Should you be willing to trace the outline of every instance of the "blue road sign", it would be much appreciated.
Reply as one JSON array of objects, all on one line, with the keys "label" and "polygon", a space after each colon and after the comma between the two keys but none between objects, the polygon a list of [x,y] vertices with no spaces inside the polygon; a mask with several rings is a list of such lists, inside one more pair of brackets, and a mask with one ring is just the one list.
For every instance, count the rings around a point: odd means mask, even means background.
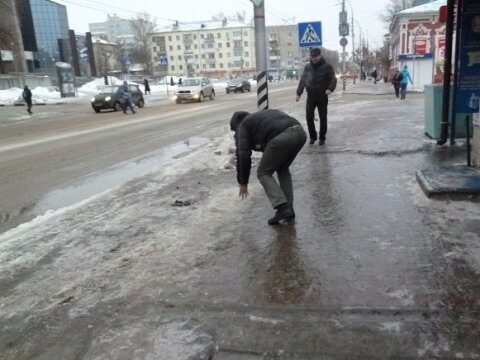
[{"label": "blue road sign", "polygon": [[305,23],[298,23],[299,43],[300,47],[322,47],[322,29],[321,22],[307,22]]}]

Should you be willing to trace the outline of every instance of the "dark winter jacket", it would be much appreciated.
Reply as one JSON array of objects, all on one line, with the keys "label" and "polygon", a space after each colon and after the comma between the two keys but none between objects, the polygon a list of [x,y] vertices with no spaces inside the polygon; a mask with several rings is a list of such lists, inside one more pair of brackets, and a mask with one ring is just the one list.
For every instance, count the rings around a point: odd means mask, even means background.
[{"label": "dark winter jacket", "polygon": [[30,102],[32,98],[32,94],[30,90],[31,89],[25,88],[22,94],[23,99],[27,102]]},{"label": "dark winter jacket", "polygon": [[132,99],[131,98],[131,93],[129,88],[128,85],[122,85],[119,89],[120,94],[121,94],[123,99],[126,100]]},{"label": "dark winter jacket", "polygon": [[237,161],[236,165],[237,169],[237,180],[239,184],[248,184],[251,167],[251,159],[252,151],[259,151],[263,152],[269,141],[290,127],[301,124],[296,119],[278,110],[266,109],[246,116],[235,131],[236,155]]},{"label": "dark winter jacket", "polygon": [[313,97],[320,97],[324,95],[326,90],[334,91],[336,87],[337,81],[333,68],[333,67],[322,58],[318,64],[314,64],[311,62],[305,66],[304,70],[297,89],[297,95],[300,96],[303,92],[304,88],[306,88],[308,96]]}]

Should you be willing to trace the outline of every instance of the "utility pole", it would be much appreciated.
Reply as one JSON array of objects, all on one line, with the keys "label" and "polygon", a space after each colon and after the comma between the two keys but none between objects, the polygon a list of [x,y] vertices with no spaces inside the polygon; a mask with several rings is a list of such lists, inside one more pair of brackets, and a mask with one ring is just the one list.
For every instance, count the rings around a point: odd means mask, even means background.
[{"label": "utility pole", "polygon": [[349,35],[349,26],[347,14],[345,10],[345,0],[342,0],[342,10],[339,15],[339,35],[341,36],[340,43],[343,49],[342,52],[342,69],[343,77],[342,75],[343,81],[343,90],[346,90],[346,80],[345,76],[346,72],[346,55],[345,48],[349,41],[345,37]]},{"label": "utility pole", "polygon": [[[355,46],[354,25],[353,8],[351,8],[351,18],[352,36],[352,56],[353,64],[356,65],[356,64],[355,57],[356,59],[355,50]],[[354,75],[353,78],[353,83],[355,86],[356,80],[356,75]],[[356,70],[355,68],[355,72],[356,74]]]},{"label": "utility pole", "polygon": [[268,94],[267,71],[267,53],[266,38],[265,19],[264,0],[250,0],[254,5],[254,17],[255,39],[256,60],[257,76],[257,100],[258,110],[268,109]]}]

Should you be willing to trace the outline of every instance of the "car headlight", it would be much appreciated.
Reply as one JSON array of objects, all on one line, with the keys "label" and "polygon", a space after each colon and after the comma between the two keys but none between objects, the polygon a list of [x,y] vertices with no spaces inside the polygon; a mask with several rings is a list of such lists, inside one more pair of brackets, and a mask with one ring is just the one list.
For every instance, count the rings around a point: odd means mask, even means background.
[{"label": "car headlight", "polygon": [[107,96],[105,99],[105,101],[110,101],[111,100],[111,96]]},{"label": "car headlight", "polygon": [[94,102],[95,101],[95,97],[92,97],[91,100],[91,102]]}]

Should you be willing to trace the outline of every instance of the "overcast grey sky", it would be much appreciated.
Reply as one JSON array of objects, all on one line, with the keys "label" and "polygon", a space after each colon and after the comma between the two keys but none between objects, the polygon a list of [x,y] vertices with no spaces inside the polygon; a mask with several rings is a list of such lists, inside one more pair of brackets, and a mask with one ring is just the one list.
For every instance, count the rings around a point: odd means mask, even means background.
[{"label": "overcast grey sky", "polygon": [[[175,20],[185,22],[210,19],[214,15],[221,13],[227,16],[234,16],[236,12],[245,13],[247,19],[251,19],[253,15],[253,6],[250,0],[124,0],[54,0],[67,6],[70,27],[78,33],[88,32],[88,23],[105,21],[108,14],[116,14],[121,17],[128,18],[135,17],[137,13],[146,12],[157,19],[159,25],[170,23]],[[322,21],[323,41],[324,47],[340,51],[338,29],[338,14],[341,9],[340,0],[265,0],[266,25],[295,24],[301,22]],[[354,19],[359,23],[355,25],[356,39],[358,43],[359,25],[362,30],[364,38],[368,38],[370,47],[381,47],[383,35],[387,32],[386,25],[379,20],[379,15],[390,0],[376,0],[373,6],[371,1],[361,0],[345,0],[350,23],[351,10],[353,6]],[[349,36],[347,50],[351,51],[351,39]]]}]

